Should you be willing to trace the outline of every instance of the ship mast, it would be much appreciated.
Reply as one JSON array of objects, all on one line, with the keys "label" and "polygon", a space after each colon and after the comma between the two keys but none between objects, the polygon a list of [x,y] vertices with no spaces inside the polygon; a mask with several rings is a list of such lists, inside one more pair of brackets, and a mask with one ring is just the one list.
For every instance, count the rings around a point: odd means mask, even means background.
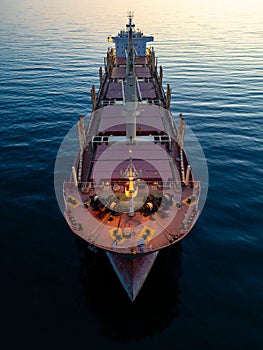
[{"label": "ship mast", "polygon": [[125,93],[126,119],[126,136],[130,144],[132,144],[135,142],[136,134],[136,124],[137,90],[137,84],[135,70],[135,52],[133,44],[133,30],[134,24],[132,24],[133,13],[129,12],[128,16],[129,20],[129,24],[125,25],[128,29],[128,44],[126,52],[126,89]]},{"label": "ship mast", "polygon": [[129,216],[131,216],[131,217],[135,215],[134,208],[134,199],[137,195],[138,193],[138,189],[135,185],[135,181],[137,178],[136,170],[135,169],[132,160],[132,150],[130,150],[129,153],[130,157],[129,161],[129,165],[126,171],[128,180],[129,180],[127,188],[125,190],[125,194],[129,199]]}]

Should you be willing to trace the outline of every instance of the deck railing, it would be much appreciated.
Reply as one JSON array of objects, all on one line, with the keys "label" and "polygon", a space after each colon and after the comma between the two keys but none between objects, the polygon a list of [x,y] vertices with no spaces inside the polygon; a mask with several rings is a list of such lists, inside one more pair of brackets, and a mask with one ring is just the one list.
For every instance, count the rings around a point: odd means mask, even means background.
[{"label": "deck railing", "polygon": [[[135,180],[137,185],[142,188],[145,186],[154,187],[153,189],[167,189],[180,190],[185,186],[186,186],[184,182],[180,181],[174,181],[170,180],[166,181],[152,180],[147,181],[143,180],[141,181],[140,177],[139,179]],[[129,179],[119,179],[114,181],[110,180],[96,181],[78,182],[78,188],[82,190],[83,189],[94,189],[99,188],[99,189],[107,187],[113,187],[116,185],[123,186],[128,183]],[[193,188],[193,194],[198,195],[200,191],[200,181],[189,181],[188,187]],[[70,186],[75,186],[73,181],[64,181],[64,184]]]},{"label": "deck railing", "polygon": [[[154,190],[158,198],[158,189],[160,189],[159,194],[164,200],[164,206],[167,207],[167,200],[171,201],[170,202],[167,209],[162,207],[158,208],[159,218],[157,221],[159,229],[164,232],[168,242],[163,244],[165,246],[183,238],[188,233],[195,223],[199,215],[199,211],[198,204],[200,192],[200,181],[191,182],[187,188],[190,186],[189,196],[183,199],[181,197],[182,186],[186,186],[182,182],[176,181],[148,181],[144,183],[150,187],[155,186],[149,190],[155,197]],[[103,201],[105,190],[105,196],[109,202],[113,192],[116,192],[117,197],[120,197],[122,189],[121,186],[125,185],[125,180],[121,181],[95,182],[83,182],[78,184],[77,188],[73,182],[64,182],[64,199],[68,204],[66,207],[65,213],[73,230],[76,234],[83,235],[83,224],[78,215],[74,216],[74,210],[89,208],[90,204],[89,199],[93,198],[97,193],[99,197]],[[130,242],[129,239],[130,229],[123,229],[122,239],[127,238],[127,243],[126,241],[119,246],[116,241],[113,245],[106,242],[102,243],[96,242],[95,245],[109,248],[114,250],[118,249],[127,249],[134,244],[134,241]],[[180,224],[170,232],[166,227],[169,223],[169,218],[175,217],[178,209],[184,216]],[[93,245],[97,238],[91,234],[88,241]],[[104,205],[113,213],[115,208],[105,202]],[[97,214],[100,219],[100,225],[105,224],[99,210]],[[145,245],[145,249],[152,250],[152,245]],[[122,203],[118,210],[119,214],[121,207]],[[190,201],[186,203],[186,198]],[[114,189],[114,186],[120,186]],[[127,212],[126,206],[124,211]],[[171,213],[168,215],[167,211]],[[153,215],[153,213],[147,215]]]}]

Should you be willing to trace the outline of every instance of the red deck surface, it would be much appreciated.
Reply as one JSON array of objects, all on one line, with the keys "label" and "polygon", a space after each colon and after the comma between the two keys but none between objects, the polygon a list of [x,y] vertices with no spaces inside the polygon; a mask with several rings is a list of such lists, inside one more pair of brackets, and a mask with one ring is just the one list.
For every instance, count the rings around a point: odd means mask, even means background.
[{"label": "red deck surface", "polygon": [[[142,177],[145,179],[151,179],[156,177],[156,172],[158,171],[163,181],[173,178],[170,163],[170,158],[167,152],[160,145],[143,143],[138,147],[129,145],[122,143],[117,143],[109,147],[99,146],[96,155],[94,167],[93,167],[91,176],[96,182],[106,178],[110,179],[116,167],[123,161],[127,160],[127,164],[128,166],[129,152],[132,149],[133,158],[141,160],[133,162],[137,170],[142,169]],[[181,181],[179,173],[178,174],[177,181]],[[148,163],[153,166],[148,166]]]},{"label": "red deck surface", "polygon": [[[152,74],[149,66],[140,66],[146,63],[146,57],[136,59],[136,74],[139,79],[139,88],[141,96],[146,103],[138,103],[136,111],[136,125],[137,141],[131,146],[125,137],[127,110],[123,100],[123,88],[125,89],[125,76],[126,68],[117,64],[125,65],[125,59],[117,59],[111,73],[104,82],[101,91],[99,105],[103,101],[120,99],[121,105],[108,105],[95,111],[90,131],[92,136],[98,135],[111,137],[106,141],[100,142],[86,149],[83,156],[82,173],[82,180],[85,186],[85,191],[81,191],[72,184],[65,185],[65,200],[67,204],[67,218],[74,232],[89,242],[97,246],[113,252],[129,254],[133,251],[137,254],[158,250],[180,239],[188,233],[198,216],[198,210],[197,205],[199,193],[198,186],[181,186],[181,163],[177,160],[180,156],[174,127],[170,111],[157,105],[147,102],[157,98],[164,99],[156,74]],[[141,178],[133,183],[139,192],[134,199],[135,212],[133,217],[129,215],[129,202],[125,196],[125,183],[129,178],[122,176],[129,164],[129,154],[132,150],[133,165]],[[149,195],[161,202],[157,211],[147,215],[141,211]],[[148,139],[152,135],[170,135],[172,144],[161,142],[153,142]],[[98,196],[101,206],[97,209],[89,203],[94,196]],[[118,205],[118,212],[111,210],[112,200],[116,200],[112,206]],[[145,240],[144,245],[139,247],[139,241],[143,236]],[[186,171],[187,163],[186,157],[183,163]],[[165,202],[166,197],[170,198],[170,205]]]},{"label": "red deck surface", "polygon": [[[148,104],[146,105],[142,105],[138,108],[137,123],[137,129],[139,133],[140,130],[145,131],[149,130],[149,134],[154,130],[163,131],[170,126],[167,124],[164,125],[162,117],[162,113],[168,113],[166,110],[161,110],[159,106]],[[121,105],[116,105],[112,106],[106,106],[97,113],[96,111],[96,116],[98,124],[98,132],[103,132],[110,129],[114,130],[118,129],[121,124],[123,126],[118,130],[125,130],[125,125],[126,121],[125,114],[125,108]],[[171,132],[171,136],[173,135]]]}]

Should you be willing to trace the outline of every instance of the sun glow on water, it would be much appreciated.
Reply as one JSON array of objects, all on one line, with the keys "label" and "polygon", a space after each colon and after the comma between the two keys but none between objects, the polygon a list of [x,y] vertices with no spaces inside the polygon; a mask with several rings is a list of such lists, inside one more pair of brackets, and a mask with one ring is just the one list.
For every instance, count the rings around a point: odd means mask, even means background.
[{"label": "sun glow on water", "polygon": [[[77,0],[73,1],[63,0],[47,0],[43,2],[38,0],[11,1],[1,0],[1,6],[3,23],[13,21],[17,24],[28,22],[36,25],[32,34],[36,31],[68,30],[69,36],[73,36],[79,31],[86,36],[95,33],[101,33],[101,42],[105,36],[114,35],[126,25],[128,11],[133,11],[135,24],[147,34],[154,34],[156,41],[183,40],[197,40],[201,42],[210,39],[219,39],[223,37],[236,40],[236,32],[241,31],[246,37],[240,36],[238,41],[245,42],[253,40],[261,42],[258,35],[256,39],[253,33],[258,30],[262,21],[263,11],[263,2],[259,0],[246,1],[242,0],[187,0],[183,1],[175,0],[165,0],[161,2],[156,0],[146,1],[135,0],[131,2],[116,0],[109,2],[105,0],[99,0],[95,2],[90,0]],[[92,38],[86,40],[91,42]]]}]

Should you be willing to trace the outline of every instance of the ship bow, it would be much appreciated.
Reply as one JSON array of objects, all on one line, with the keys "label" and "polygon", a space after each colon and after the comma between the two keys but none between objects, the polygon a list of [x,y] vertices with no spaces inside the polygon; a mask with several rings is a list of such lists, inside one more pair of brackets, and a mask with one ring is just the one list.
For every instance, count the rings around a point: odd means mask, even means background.
[{"label": "ship bow", "polygon": [[123,256],[109,252],[106,253],[123,287],[132,301],[134,301],[150,271],[155,260],[158,254],[158,251],[152,253],[134,258]]}]

